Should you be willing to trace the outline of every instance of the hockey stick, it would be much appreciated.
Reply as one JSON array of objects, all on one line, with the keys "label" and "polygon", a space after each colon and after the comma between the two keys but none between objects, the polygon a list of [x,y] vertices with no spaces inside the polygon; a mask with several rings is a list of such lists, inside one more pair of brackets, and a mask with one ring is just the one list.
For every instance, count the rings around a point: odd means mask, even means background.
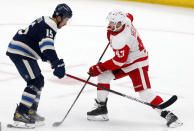
[{"label": "hockey stick", "polygon": [[73,76],[69,74],[67,74],[65,75],[71,78],[75,79],[79,81],[84,82],[91,85],[96,87],[110,92],[116,94],[127,98],[138,102],[158,109],[163,109],[171,105],[177,100],[177,96],[175,95],[173,95],[170,99],[163,103],[159,105],[154,105],[147,102],[145,102],[136,98],[135,98],[131,96],[126,95],[116,91],[109,89],[106,88],[90,82],[88,81],[86,81],[80,78]]},{"label": "hockey stick", "polygon": [[[59,127],[57,126],[61,125],[68,115],[74,105],[82,92],[84,89],[86,85],[91,77],[90,75],[87,80],[83,82],[85,83],[81,90],[80,91],[76,98],[72,104],[70,108],[63,119],[59,122],[54,122],[53,125],[55,127]],[[110,43],[108,43],[102,54],[97,63],[99,63],[104,55]]]}]

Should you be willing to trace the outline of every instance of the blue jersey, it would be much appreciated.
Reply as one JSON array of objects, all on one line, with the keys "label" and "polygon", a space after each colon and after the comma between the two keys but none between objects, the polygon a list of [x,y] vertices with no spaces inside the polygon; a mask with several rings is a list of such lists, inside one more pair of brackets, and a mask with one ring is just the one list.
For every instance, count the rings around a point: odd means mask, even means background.
[{"label": "blue jersey", "polygon": [[24,30],[22,29],[18,31],[11,41],[8,47],[7,53],[5,54],[10,55],[16,54],[19,55],[23,57],[26,57],[37,60],[41,58],[44,61],[48,61],[52,62],[59,59],[58,58],[54,47],[54,40],[57,30],[57,24],[49,17],[44,16],[42,17],[37,19],[30,25],[25,29]]}]

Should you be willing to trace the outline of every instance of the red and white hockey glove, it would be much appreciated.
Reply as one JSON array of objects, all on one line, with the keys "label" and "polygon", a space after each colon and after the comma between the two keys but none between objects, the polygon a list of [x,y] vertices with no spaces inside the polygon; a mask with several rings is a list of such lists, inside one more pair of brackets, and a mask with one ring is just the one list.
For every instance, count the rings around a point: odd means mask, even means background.
[{"label": "red and white hockey glove", "polygon": [[105,71],[107,70],[104,68],[102,63],[101,62],[95,65],[90,67],[89,70],[88,74],[93,77],[97,76],[104,72]]}]

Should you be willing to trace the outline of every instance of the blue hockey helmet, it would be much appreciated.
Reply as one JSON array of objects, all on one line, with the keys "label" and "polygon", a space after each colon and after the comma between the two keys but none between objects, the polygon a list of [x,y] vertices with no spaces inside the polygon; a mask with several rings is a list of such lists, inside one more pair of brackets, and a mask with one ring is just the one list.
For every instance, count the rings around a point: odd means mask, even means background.
[{"label": "blue hockey helmet", "polygon": [[61,16],[63,21],[64,18],[71,18],[72,16],[72,10],[71,9],[67,4],[63,3],[63,4],[56,5],[58,6],[55,8],[54,14],[53,12],[53,17],[56,18],[59,16]]}]

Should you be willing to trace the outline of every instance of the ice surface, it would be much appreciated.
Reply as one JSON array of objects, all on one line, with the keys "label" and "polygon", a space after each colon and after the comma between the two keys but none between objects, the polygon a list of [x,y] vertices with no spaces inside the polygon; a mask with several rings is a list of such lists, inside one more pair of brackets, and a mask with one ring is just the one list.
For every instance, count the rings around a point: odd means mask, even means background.
[{"label": "ice surface", "polygon": [[[139,31],[145,46],[149,52],[150,68],[150,78],[153,89],[166,100],[174,94],[178,95],[178,101],[170,107],[178,116],[184,122],[184,126],[174,129],[166,128],[164,120],[151,108],[147,106],[113,94],[109,94],[109,100],[108,104],[110,121],[106,122],[91,122],[86,120],[86,113],[93,105],[93,100],[96,96],[96,88],[87,85],[67,118],[61,126],[57,128],[52,127],[52,123],[61,120],[65,115],[84,84],[66,77],[60,80],[53,76],[49,64],[39,61],[42,72],[45,77],[45,86],[42,93],[39,109],[39,113],[46,117],[46,126],[34,129],[38,131],[94,131],[180,131],[193,131],[194,113],[194,101],[193,97],[194,91],[194,59],[194,43],[194,10],[185,8],[129,2],[110,1],[92,1],[74,0],[70,1],[66,0],[13,0],[0,0],[0,80],[0,120],[2,124],[2,131],[10,131],[19,129],[10,129],[6,128],[6,124],[12,121],[13,114],[16,107],[16,103],[20,102],[22,92],[25,86],[25,83],[16,70],[13,64],[5,54],[9,42],[18,29],[24,28],[35,19],[44,15],[52,15],[54,9],[58,3],[65,2],[70,5],[73,11],[73,17],[70,24],[58,31],[55,44],[59,57],[64,59],[68,73],[80,77],[84,79],[88,78],[87,72],[89,67],[97,62],[107,44],[106,33],[106,27],[107,25],[106,16],[111,9],[118,8],[129,12],[134,15],[134,24]],[[139,97],[134,91],[130,80],[128,77],[112,82],[112,89],[135,97]],[[105,61],[114,55],[109,47],[102,61]],[[91,81],[96,83],[96,78],[92,78]]]}]

